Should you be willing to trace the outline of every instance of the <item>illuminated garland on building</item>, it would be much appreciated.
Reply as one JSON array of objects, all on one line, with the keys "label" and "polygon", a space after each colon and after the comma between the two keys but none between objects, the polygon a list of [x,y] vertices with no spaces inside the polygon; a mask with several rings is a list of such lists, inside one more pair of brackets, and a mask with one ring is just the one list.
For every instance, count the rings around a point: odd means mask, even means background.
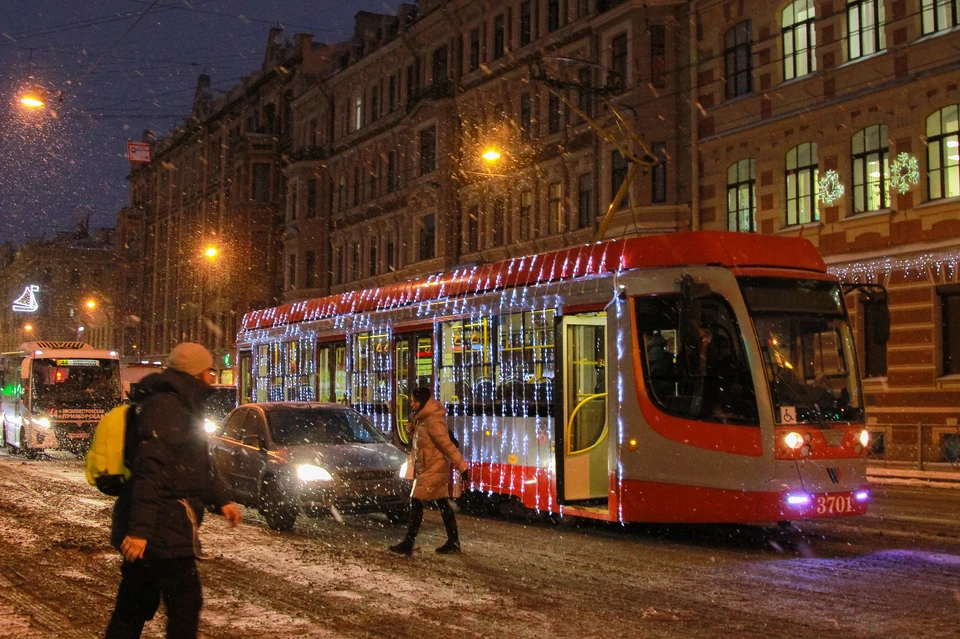
[{"label": "illuminated garland on building", "polygon": [[918,162],[916,158],[904,152],[901,152],[890,168],[890,179],[889,188],[891,191],[895,189],[902,195],[907,193],[913,185],[917,185],[920,179]]},{"label": "illuminated garland on building", "polygon": [[842,197],[845,191],[844,187],[840,180],[838,173],[833,169],[826,171],[825,175],[820,178],[818,186],[818,200],[829,206]]},{"label": "illuminated garland on building", "polygon": [[902,271],[906,274],[924,274],[932,272],[939,278],[944,273],[949,281],[954,278],[960,265],[960,251],[954,250],[921,254],[908,257],[900,257],[880,258],[843,265],[829,266],[828,271],[842,281],[867,281],[880,275],[898,271]]}]

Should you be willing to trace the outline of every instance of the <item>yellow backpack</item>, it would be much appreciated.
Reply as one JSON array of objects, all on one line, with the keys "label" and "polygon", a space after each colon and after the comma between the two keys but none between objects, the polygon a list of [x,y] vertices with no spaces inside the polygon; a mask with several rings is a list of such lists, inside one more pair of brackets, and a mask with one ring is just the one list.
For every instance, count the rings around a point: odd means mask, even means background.
[{"label": "yellow backpack", "polygon": [[105,494],[118,497],[124,485],[132,475],[126,464],[126,459],[129,454],[128,444],[134,444],[127,437],[129,430],[132,426],[136,411],[135,407],[127,404],[116,407],[105,414],[97,424],[86,458],[86,477],[89,483]]}]

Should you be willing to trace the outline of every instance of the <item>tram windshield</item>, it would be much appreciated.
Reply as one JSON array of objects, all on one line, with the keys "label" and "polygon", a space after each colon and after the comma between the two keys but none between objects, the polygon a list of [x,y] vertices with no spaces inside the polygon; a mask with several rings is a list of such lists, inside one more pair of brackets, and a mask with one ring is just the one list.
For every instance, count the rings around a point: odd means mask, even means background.
[{"label": "tram windshield", "polygon": [[845,315],[839,285],[835,282],[819,280],[757,277],[747,277],[738,279],[758,334],[764,366],[774,403],[774,418],[779,424],[802,423],[821,424],[858,422],[863,420],[863,409],[857,373],[853,335]]}]

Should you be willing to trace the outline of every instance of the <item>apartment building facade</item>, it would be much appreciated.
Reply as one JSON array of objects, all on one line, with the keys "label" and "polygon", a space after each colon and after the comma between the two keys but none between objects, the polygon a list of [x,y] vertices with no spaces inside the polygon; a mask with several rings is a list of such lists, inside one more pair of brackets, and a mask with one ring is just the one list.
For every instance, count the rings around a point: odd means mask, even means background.
[{"label": "apartment building facade", "polygon": [[[585,113],[601,128],[615,131],[617,124],[602,92],[645,145],[619,134],[635,153],[645,146],[662,159],[660,166],[637,178],[606,236],[678,230],[689,223],[689,182],[683,179],[690,161],[687,141],[692,120],[687,96],[689,92],[687,3],[519,0],[492,4],[426,1],[401,7],[396,16],[358,12],[354,38],[337,46],[330,73],[294,99],[292,160],[285,170],[288,188],[282,236],[284,299],[290,301],[380,285],[449,268],[593,241],[600,218],[626,174],[627,162],[578,112]],[[492,147],[501,157],[489,164],[480,156]],[[553,93],[544,78],[566,82]]]},{"label": "apartment building facade", "polygon": [[[892,322],[890,340],[885,342],[874,301],[858,291],[846,298],[857,336],[869,422],[888,453],[914,446],[934,450],[955,433],[960,402],[960,285],[956,269],[960,253],[960,147],[957,122],[960,99],[960,37],[957,2],[926,0],[800,0],[777,3],[709,0],[696,3],[696,83],[690,99],[698,105],[695,141],[698,188],[690,205],[701,228],[800,236],[816,244],[833,272],[846,281],[880,283],[888,289]],[[917,431],[918,422],[931,427]]]},{"label": "apartment building facade", "polygon": [[286,192],[281,163],[291,153],[292,101],[307,77],[324,75],[329,51],[304,35],[289,41],[280,29],[270,29],[262,67],[223,94],[213,90],[208,76],[199,77],[191,114],[184,124],[164,137],[143,136],[152,145],[153,162],[130,168],[130,205],[118,213],[118,255],[120,278],[116,293],[118,306],[126,313],[119,341],[125,361],[164,361],[172,346],[183,341],[201,342],[213,352],[223,383],[232,382],[232,348],[239,320],[246,311],[274,304],[279,294],[278,231]]}]

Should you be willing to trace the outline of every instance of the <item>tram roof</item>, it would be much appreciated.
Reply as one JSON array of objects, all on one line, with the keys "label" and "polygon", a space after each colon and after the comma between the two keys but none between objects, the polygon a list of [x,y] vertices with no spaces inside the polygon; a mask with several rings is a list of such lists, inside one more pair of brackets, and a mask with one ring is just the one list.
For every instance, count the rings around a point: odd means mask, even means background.
[{"label": "tram roof", "polygon": [[268,328],[356,313],[387,310],[434,300],[612,273],[636,269],[704,265],[717,265],[730,268],[747,267],[771,267],[826,272],[826,266],[814,246],[805,239],[728,232],[699,231],[655,235],[601,242],[530,256],[517,257],[493,263],[458,267],[454,270],[381,287],[354,291],[253,311],[244,315],[241,330]]}]

